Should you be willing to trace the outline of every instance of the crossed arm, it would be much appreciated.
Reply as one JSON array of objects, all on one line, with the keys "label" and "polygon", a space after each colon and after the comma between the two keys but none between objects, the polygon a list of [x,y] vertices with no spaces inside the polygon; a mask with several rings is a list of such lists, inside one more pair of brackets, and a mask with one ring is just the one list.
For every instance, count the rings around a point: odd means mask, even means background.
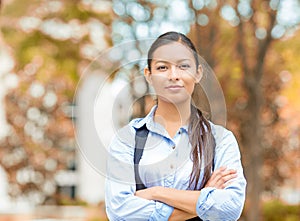
[{"label": "crossed arm", "polygon": [[[189,219],[197,216],[196,207],[197,202],[200,195],[202,191],[184,190],[178,190],[173,188],[169,188],[160,186],[157,186],[146,189],[137,191],[135,195],[142,198],[150,200],[154,200],[159,201],[174,207],[174,210],[169,219],[170,221]],[[219,169],[215,170],[211,177],[205,186],[206,187],[213,187],[219,189],[223,189],[229,184],[231,180],[237,177],[237,171],[232,169],[226,171],[226,167],[220,167]]]}]

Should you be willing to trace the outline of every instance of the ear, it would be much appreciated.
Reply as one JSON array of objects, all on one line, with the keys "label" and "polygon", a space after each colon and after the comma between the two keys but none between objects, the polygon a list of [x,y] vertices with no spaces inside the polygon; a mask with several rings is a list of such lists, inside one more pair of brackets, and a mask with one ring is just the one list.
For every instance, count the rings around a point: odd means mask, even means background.
[{"label": "ear", "polygon": [[198,65],[198,66],[195,79],[196,82],[194,83],[199,83],[203,76],[203,69],[202,65]]},{"label": "ear", "polygon": [[145,67],[144,70],[144,75],[146,79],[147,82],[151,85],[152,84],[151,73],[148,67]]}]

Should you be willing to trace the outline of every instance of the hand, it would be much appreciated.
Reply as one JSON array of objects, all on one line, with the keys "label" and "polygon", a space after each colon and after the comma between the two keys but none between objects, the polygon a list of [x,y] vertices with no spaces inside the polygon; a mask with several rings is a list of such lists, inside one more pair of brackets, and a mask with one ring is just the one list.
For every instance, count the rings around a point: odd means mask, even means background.
[{"label": "hand", "polygon": [[227,182],[237,177],[237,171],[233,169],[226,170],[226,167],[220,167],[219,169],[215,170],[205,186],[206,187],[214,187],[218,189],[224,189],[229,183]]}]

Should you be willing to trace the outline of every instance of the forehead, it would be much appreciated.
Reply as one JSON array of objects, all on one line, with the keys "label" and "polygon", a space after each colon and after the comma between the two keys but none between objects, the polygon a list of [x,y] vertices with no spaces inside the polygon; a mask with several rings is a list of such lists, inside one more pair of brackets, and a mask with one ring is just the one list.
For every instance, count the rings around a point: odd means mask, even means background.
[{"label": "forehead", "polygon": [[152,59],[155,60],[160,60],[172,62],[189,59],[190,60],[194,60],[194,56],[191,49],[189,48],[185,45],[179,42],[174,42],[167,44],[159,47],[154,51]]}]

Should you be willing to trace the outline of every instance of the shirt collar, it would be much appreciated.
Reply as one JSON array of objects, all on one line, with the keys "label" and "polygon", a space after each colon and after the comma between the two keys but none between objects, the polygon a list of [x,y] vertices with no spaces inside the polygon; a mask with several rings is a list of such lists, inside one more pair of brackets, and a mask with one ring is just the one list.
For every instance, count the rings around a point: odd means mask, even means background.
[{"label": "shirt collar", "polygon": [[160,134],[164,134],[165,132],[164,128],[159,124],[154,122],[154,114],[157,108],[157,105],[155,105],[145,117],[138,120],[133,123],[133,127],[137,129],[141,128],[142,126],[146,124],[146,126],[149,131],[156,132]]},{"label": "shirt collar", "polygon": [[[157,108],[157,105],[155,105],[145,117],[138,120],[133,123],[133,127],[137,129],[141,128],[142,126],[146,124],[147,129],[150,131],[166,136],[168,136],[168,135],[165,129],[161,124],[154,122],[154,115]],[[183,126],[179,129],[182,131],[188,132],[188,126],[186,125],[184,126]]]}]

